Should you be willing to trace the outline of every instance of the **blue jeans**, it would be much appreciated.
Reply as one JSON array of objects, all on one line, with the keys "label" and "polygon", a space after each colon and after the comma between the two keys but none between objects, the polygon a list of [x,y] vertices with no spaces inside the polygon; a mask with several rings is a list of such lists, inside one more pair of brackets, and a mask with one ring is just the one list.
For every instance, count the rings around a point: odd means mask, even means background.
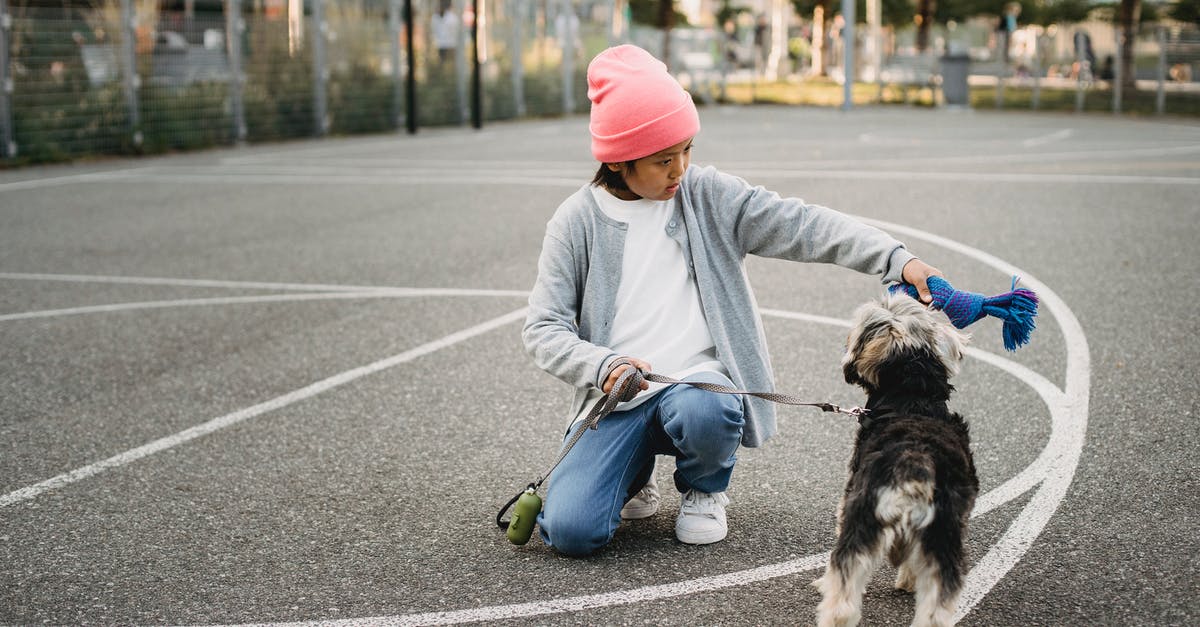
[{"label": "blue jeans", "polygon": [[[664,389],[651,399],[630,410],[614,412],[600,421],[596,430],[585,433],[553,473],[547,491],[544,508],[538,519],[541,535],[546,544],[567,555],[582,556],[601,548],[611,540],[620,522],[620,510],[645,484],[653,471],[655,454],[669,454],[676,458],[675,484],[680,493],[691,489],[711,493],[724,491],[728,486],[745,422],[742,399],[738,396],[708,392],[689,386],[677,384]],[[727,378],[717,373],[703,372],[686,378],[731,386]],[[567,436],[580,427],[578,423]]]}]

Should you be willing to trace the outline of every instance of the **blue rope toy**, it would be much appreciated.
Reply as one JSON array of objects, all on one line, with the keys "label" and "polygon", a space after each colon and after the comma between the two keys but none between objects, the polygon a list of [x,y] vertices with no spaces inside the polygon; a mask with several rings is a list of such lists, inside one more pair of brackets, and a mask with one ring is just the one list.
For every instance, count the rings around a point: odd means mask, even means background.
[{"label": "blue rope toy", "polygon": [[[1017,288],[1018,277],[1014,276],[1011,291],[996,296],[986,297],[981,294],[956,290],[951,284],[941,277],[934,276],[927,279],[927,284],[931,293],[934,307],[943,311],[955,327],[961,329],[987,316],[997,317],[1003,321],[1003,337],[1005,350],[1012,351],[1027,343],[1035,324],[1038,306],[1038,297],[1033,291],[1023,288]],[[892,293],[903,292],[914,298],[918,299],[918,291],[915,286],[902,282],[889,288]]]}]

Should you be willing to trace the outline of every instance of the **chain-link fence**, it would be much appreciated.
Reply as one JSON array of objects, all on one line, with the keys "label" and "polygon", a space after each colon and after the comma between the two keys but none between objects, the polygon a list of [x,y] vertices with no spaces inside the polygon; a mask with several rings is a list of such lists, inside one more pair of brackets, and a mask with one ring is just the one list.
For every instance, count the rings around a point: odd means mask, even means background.
[{"label": "chain-link fence", "polygon": [[95,5],[67,2],[58,7],[17,5],[0,0],[2,50],[10,56],[0,59],[0,79],[8,88],[0,92],[0,148],[8,163],[62,160],[89,154],[152,152],[283,138],[385,131],[405,127],[409,115],[415,125],[463,124],[471,120],[475,50],[471,30],[478,32],[480,118],[488,120],[586,111],[585,61],[618,39],[627,20],[612,0],[582,5],[561,0],[412,0],[405,11],[406,0],[197,0],[172,12],[155,0],[98,0]]},{"label": "chain-link fence", "polygon": [[[62,160],[85,155],[154,152],[329,134],[347,134],[587,111],[585,62],[606,47],[621,42],[637,43],[665,60],[700,101],[741,101],[732,86],[773,83],[790,93],[814,93],[844,77],[844,24],[792,14],[790,2],[770,0],[764,13],[743,12],[727,25],[702,12],[665,39],[662,31],[631,25],[628,0],[87,0],[65,0],[61,3],[0,1],[0,165]],[[925,90],[933,104],[944,103],[953,73],[947,59],[962,58],[963,90],[969,73],[971,106],[1040,106],[1055,98],[1074,98],[1080,109],[1151,107],[1150,111],[1172,111],[1173,98],[1195,100],[1200,69],[1200,35],[1193,28],[1148,26],[1133,47],[1136,84],[1120,80],[1104,62],[1116,52],[1115,30],[1088,25],[1047,29],[1026,27],[1001,39],[986,19],[952,27],[934,26],[924,51],[917,51],[914,30],[859,26],[855,35],[855,77],[871,102],[893,101],[896,88]],[[764,92],[751,89],[749,100],[762,100]]]}]

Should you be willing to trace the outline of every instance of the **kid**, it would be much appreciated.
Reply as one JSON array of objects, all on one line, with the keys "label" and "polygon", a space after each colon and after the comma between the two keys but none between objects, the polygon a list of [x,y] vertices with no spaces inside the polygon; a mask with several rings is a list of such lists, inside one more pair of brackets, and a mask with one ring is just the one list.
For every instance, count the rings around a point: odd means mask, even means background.
[{"label": "kid", "polygon": [[[917,286],[922,300],[930,303],[926,277],[941,274],[912,255],[898,240],[832,210],[778,195],[715,169],[689,166],[692,140],[699,130],[699,117],[691,98],[658,60],[637,46],[623,45],[601,52],[588,67],[592,153],[601,164],[593,180],[563,202],[548,223],[523,333],[524,346],[538,366],[575,387],[568,437],[591,406],[629,366],[679,379],[706,381],[751,390],[774,389],[762,324],[742,262],[747,254],[801,261],[831,263]],[[657,513],[659,498],[653,475],[655,454],[675,456],[674,486],[683,494],[675,531],[680,542],[708,544],[726,537],[725,495],[739,446],[758,447],[777,431],[773,405],[760,399],[711,393],[688,386],[643,385],[642,392],[605,418],[574,447],[554,472],[538,522],[544,543],[567,555],[584,556],[609,543],[621,519],[643,518]]]}]

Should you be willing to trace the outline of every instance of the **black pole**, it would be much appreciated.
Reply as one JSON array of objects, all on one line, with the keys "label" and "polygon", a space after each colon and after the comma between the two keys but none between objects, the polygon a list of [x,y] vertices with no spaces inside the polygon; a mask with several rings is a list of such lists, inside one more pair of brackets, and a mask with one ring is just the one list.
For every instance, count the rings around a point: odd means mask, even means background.
[{"label": "black pole", "polygon": [[478,0],[472,0],[472,9],[473,17],[471,26],[472,44],[472,91],[471,96],[472,124],[475,129],[482,129],[482,105],[481,72],[479,55],[478,26],[479,21]]},{"label": "black pole", "polygon": [[405,0],[403,14],[404,12],[406,48],[407,65],[405,94],[406,98],[406,123],[408,134],[415,134],[417,130],[417,101],[416,94],[414,38],[412,0]]}]

